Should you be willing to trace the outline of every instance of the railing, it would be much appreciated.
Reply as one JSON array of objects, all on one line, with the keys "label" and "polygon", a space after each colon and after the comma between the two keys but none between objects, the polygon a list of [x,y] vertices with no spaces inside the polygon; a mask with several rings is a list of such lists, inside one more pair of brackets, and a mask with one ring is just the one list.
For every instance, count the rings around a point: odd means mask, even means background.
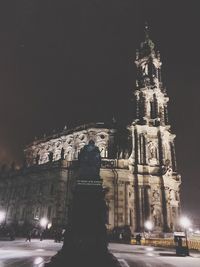
[{"label": "railing", "polygon": [[[174,248],[175,246],[174,240],[172,239],[155,239],[151,238],[153,239],[142,239],[141,241],[141,245],[149,245],[157,247],[167,247]],[[200,251],[200,240],[188,240],[188,243],[189,249],[192,249]],[[131,240],[131,244],[135,245],[137,240],[133,239]],[[184,247],[185,246],[185,242],[183,242]]]}]

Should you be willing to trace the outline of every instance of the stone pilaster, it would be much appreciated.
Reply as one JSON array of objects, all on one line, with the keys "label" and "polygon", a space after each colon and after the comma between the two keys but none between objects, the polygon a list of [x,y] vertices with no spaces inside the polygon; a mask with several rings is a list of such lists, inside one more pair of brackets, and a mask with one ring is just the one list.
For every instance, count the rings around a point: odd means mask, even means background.
[{"label": "stone pilaster", "polygon": [[129,225],[129,189],[128,191],[129,183],[127,182],[124,183],[125,200],[125,225]]},{"label": "stone pilaster", "polygon": [[143,190],[142,186],[140,186],[138,187],[139,195],[138,193],[139,201],[139,229],[142,230],[143,228]]},{"label": "stone pilaster", "polygon": [[175,147],[174,141],[172,141],[171,143],[170,141],[171,155],[172,163],[172,167],[173,171],[175,171],[176,173],[177,169],[177,164],[176,160]]}]

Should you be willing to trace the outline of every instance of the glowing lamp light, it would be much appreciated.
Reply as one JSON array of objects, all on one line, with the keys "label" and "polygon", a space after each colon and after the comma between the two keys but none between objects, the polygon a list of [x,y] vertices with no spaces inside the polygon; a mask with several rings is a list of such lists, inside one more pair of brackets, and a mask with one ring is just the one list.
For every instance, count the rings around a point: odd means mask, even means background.
[{"label": "glowing lamp light", "polygon": [[44,260],[42,257],[36,257],[34,260],[34,264],[38,265],[39,263],[41,265],[42,262],[43,264]]},{"label": "glowing lamp light", "polygon": [[153,223],[150,221],[146,221],[144,225],[147,230],[151,231],[153,228]]},{"label": "glowing lamp light", "polygon": [[48,229],[50,229],[52,225],[52,223],[48,223],[47,226]]},{"label": "glowing lamp light", "polygon": [[5,212],[1,211],[0,212],[0,223],[4,221],[5,219]]},{"label": "glowing lamp light", "polygon": [[40,224],[42,228],[43,226],[45,228],[47,226],[48,222],[49,221],[45,218],[43,218],[40,220]]},{"label": "glowing lamp light", "polygon": [[180,220],[180,225],[184,228],[186,229],[189,228],[191,224],[190,220],[186,217],[182,217]]}]

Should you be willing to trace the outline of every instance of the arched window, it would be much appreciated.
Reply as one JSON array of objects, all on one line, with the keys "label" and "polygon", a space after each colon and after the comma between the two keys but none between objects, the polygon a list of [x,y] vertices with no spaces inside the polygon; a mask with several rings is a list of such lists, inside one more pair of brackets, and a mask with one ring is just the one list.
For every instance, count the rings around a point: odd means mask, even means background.
[{"label": "arched window", "polygon": [[141,94],[143,93],[140,93],[139,102],[139,114],[140,120],[143,120],[143,118],[145,115],[145,99],[143,95]]},{"label": "arched window", "polygon": [[154,119],[158,117],[158,104],[157,99],[155,94],[154,93],[153,98],[150,102],[151,112],[151,118]]}]

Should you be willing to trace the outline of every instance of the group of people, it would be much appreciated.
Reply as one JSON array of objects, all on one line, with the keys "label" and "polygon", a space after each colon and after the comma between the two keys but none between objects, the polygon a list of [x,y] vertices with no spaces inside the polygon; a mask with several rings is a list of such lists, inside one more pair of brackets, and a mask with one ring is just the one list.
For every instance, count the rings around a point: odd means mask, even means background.
[{"label": "group of people", "polygon": [[[33,229],[29,230],[27,232],[26,238],[26,242],[31,242],[31,238],[35,235],[35,230]],[[43,240],[45,235],[45,231],[43,230],[39,232],[39,237],[41,242]]]},{"label": "group of people", "polygon": [[64,235],[64,230],[62,229],[57,229],[56,231],[55,229],[54,236],[54,240],[56,243],[60,243],[63,239]]},{"label": "group of people", "polygon": [[135,238],[136,240],[136,245],[141,245],[141,241],[142,237],[140,233],[138,234],[137,234]]},{"label": "group of people", "polygon": [[41,240],[39,241],[45,240],[43,239],[50,237],[48,238],[54,237],[54,241],[59,243],[60,242],[63,240],[64,230],[62,229],[55,229],[50,236],[48,236],[45,230],[37,231],[39,230],[34,229],[30,229],[27,231],[26,238],[26,242],[31,242],[32,237],[37,237]]}]

